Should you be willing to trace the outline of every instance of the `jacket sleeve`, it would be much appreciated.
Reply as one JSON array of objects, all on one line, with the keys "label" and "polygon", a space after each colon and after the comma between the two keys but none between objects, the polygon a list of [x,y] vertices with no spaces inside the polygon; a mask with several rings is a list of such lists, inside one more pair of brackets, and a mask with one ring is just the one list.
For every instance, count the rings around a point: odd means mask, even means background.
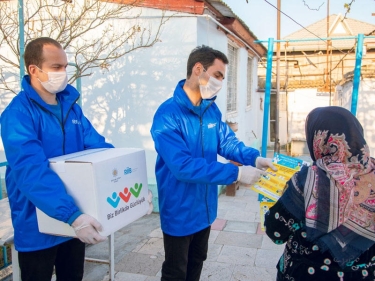
[{"label": "jacket sleeve", "polygon": [[235,134],[225,122],[221,121],[220,124],[219,135],[220,133],[220,146],[219,155],[220,155],[229,160],[235,161],[244,165],[248,165],[255,166],[256,158],[261,155],[258,150],[251,147],[245,146],[243,142],[239,141]]},{"label": "jacket sleeve", "polygon": [[178,126],[171,116],[157,112],[154,117],[153,126],[152,124],[151,132],[158,155],[164,162],[175,177],[180,181],[193,183],[212,184],[230,184],[237,180],[238,172],[238,167],[230,163],[226,164],[216,161],[209,163],[202,157],[194,158],[189,150]]},{"label": "jacket sleeve", "polygon": [[91,123],[83,114],[82,110],[77,103],[76,105],[75,103],[75,110],[79,112],[81,122],[83,127],[84,141],[84,149],[105,148],[112,148],[115,147],[111,144],[106,142],[104,137],[98,133]]},{"label": "jacket sleeve", "polygon": [[18,193],[17,197],[22,196],[26,197],[29,201],[48,215],[58,220],[66,222],[74,215],[76,215],[79,210],[75,204],[73,198],[66,193],[64,185],[56,173],[49,168],[49,162],[45,154],[41,143],[34,128],[34,124],[29,112],[16,109],[6,109],[1,116],[1,134],[8,164],[7,175],[8,178],[8,169],[11,171],[9,176],[12,177],[13,186],[7,186],[11,193]]}]

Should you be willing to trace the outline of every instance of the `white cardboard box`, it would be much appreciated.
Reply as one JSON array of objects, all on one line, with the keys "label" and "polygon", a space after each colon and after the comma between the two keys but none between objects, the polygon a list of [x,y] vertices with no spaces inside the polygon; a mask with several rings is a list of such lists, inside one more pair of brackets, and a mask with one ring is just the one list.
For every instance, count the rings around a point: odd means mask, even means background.
[{"label": "white cardboard box", "polygon": [[[77,205],[83,213],[88,214],[97,219],[103,225],[103,231],[99,233],[105,237],[111,234],[130,223],[145,215],[149,208],[146,163],[144,150],[135,148],[104,148],[102,149],[93,149],[65,155],[49,159],[50,163],[50,168],[56,172],[64,183],[67,191],[75,200]],[[66,236],[76,236],[72,227],[68,224],[57,220],[50,217],[37,208],[37,215],[39,231],[43,233]]]}]

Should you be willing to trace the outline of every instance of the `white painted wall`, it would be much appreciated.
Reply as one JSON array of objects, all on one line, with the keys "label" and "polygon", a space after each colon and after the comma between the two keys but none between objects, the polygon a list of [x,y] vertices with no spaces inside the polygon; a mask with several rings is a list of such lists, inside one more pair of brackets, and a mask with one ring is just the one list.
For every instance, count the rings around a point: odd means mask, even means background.
[{"label": "white painted wall", "polygon": [[[247,75],[248,51],[241,47],[238,51],[237,93],[237,116],[234,118],[239,125],[236,133],[239,139],[249,146],[259,149],[260,145],[259,137],[260,137],[258,132],[261,127],[259,127],[259,122],[257,118],[256,112],[255,95],[255,87],[253,83],[252,88],[252,103],[248,108],[247,103]],[[257,63],[257,58],[254,58],[253,63],[253,75],[254,73],[254,67],[255,60]],[[253,81],[257,81],[257,79],[253,77]]]},{"label": "white painted wall", "polygon": [[293,92],[288,92],[288,99],[287,97],[288,105],[288,142],[294,139],[305,139],[305,121],[306,117],[310,111],[317,107],[329,106],[329,96],[317,96],[317,89],[298,89]]},{"label": "white painted wall", "polygon": [[[375,78],[365,78],[360,81],[358,93],[357,112],[356,116],[363,128],[366,141],[370,149],[371,154],[374,158],[375,152],[375,128],[374,124],[375,116]],[[345,108],[351,111],[352,98],[353,82],[349,82],[343,85],[341,94],[337,95],[336,104]]]},{"label": "white painted wall", "polygon": [[[154,170],[156,154],[150,132],[153,116],[158,106],[172,95],[178,81],[186,77],[186,66],[187,58],[191,50],[197,46],[197,38],[196,34],[197,22],[194,17],[177,17],[169,20],[164,27],[164,31],[160,38],[161,42],[151,48],[138,50],[118,60],[110,66],[109,71],[102,73],[98,70],[91,76],[82,80],[83,90],[83,110],[88,118],[98,130],[102,134],[117,147],[137,147],[145,149],[147,162],[148,178],[154,178]],[[160,11],[154,10],[155,16],[160,15]],[[158,22],[158,19],[146,19],[150,21]]]}]

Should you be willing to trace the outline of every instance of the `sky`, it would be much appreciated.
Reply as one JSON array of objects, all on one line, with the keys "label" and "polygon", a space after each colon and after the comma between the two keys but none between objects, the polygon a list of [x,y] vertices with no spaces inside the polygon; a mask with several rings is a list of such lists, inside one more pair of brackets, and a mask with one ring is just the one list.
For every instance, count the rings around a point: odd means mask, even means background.
[{"label": "sky", "polygon": [[[282,38],[302,28],[298,23],[305,27],[327,17],[327,5],[329,2],[329,14],[345,14],[346,10],[343,4],[352,2],[350,0],[281,0],[281,11],[296,21],[296,23],[281,13],[280,34]],[[277,0],[248,0],[248,4],[245,0],[223,0],[232,10],[249,28],[259,40],[267,40],[271,37],[275,39],[277,38],[277,4]],[[366,22],[375,25],[375,16],[371,16],[375,11],[375,0],[356,0],[352,3],[350,12],[346,17]]]}]

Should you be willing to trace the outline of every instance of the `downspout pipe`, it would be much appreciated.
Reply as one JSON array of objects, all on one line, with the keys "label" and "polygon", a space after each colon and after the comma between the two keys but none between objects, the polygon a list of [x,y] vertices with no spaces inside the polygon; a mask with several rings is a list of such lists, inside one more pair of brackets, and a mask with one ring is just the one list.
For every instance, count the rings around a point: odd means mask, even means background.
[{"label": "downspout pipe", "polygon": [[358,93],[360,80],[361,70],[362,55],[363,51],[363,46],[364,34],[358,34],[357,48],[356,51],[356,60],[354,72],[353,85],[352,98],[351,107],[351,111],[354,116],[356,116],[358,99]]},{"label": "downspout pipe", "polygon": [[68,65],[73,66],[76,68],[76,77],[77,75],[76,84],[76,88],[77,90],[80,94],[80,96],[77,102],[82,109],[82,92],[81,77],[79,76],[80,74],[80,70],[77,64],[69,62]]},{"label": "downspout pipe", "polygon": [[267,151],[268,129],[269,120],[270,102],[271,88],[272,68],[273,48],[274,42],[273,38],[269,38],[268,43],[267,62],[266,81],[265,94],[263,123],[262,140],[262,144],[261,153],[262,157],[266,157],[267,155]]},{"label": "downspout pipe", "polygon": [[22,89],[22,80],[25,74],[24,55],[24,19],[23,4],[23,0],[18,0],[18,8],[19,28],[19,50],[20,56],[19,60],[20,64],[20,86]]}]

